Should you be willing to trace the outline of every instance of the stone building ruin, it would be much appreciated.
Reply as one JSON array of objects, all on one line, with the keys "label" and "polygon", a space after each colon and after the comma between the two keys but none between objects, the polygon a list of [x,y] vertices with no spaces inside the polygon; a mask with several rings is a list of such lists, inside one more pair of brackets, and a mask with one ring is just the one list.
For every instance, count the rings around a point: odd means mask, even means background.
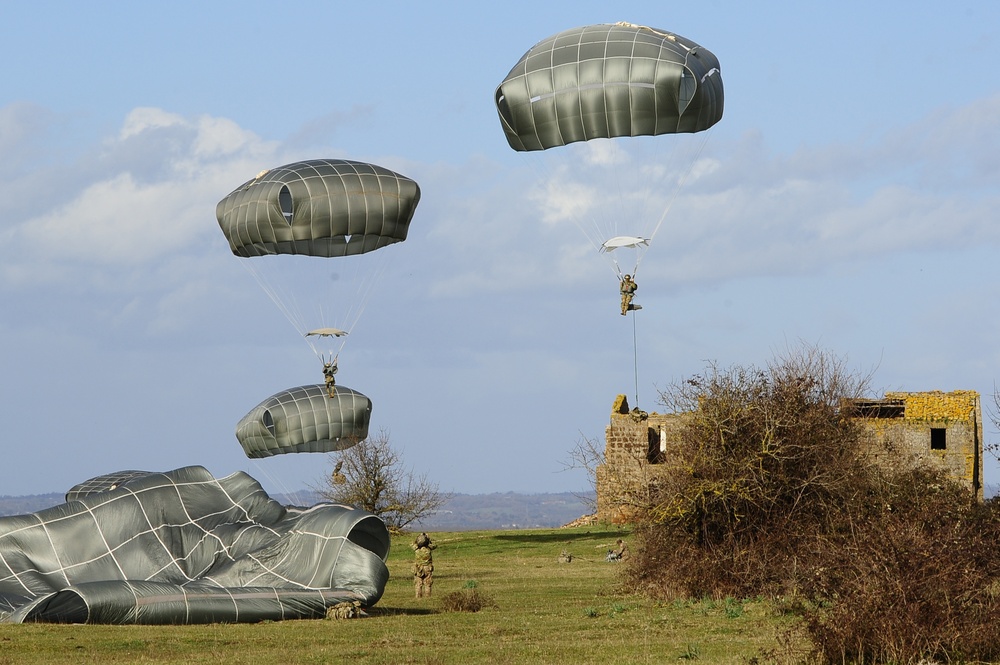
[{"label": "stone building ruin", "polygon": [[[983,500],[983,426],[980,394],[975,391],[886,392],[882,399],[855,400],[846,406],[853,417],[860,418],[871,435],[869,453],[878,463],[896,466],[928,464],[941,468]],[[672,472],[682,472],[671,464],[671,447],[675,445],[686,415],[682,413],[662,414],[630,409],[625,395],[618,395],[613,406],[609,424],[606,428],[604,463],[596,468],[597,517],[599,521],[620,523],[630,521],[630,506],[643,505],[645,494],[656,478]]]}]

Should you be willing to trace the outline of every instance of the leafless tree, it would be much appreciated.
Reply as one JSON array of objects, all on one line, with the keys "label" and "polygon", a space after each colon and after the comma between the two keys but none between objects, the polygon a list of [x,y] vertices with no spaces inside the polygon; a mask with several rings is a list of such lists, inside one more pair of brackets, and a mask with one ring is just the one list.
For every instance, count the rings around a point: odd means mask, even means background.
[{"label": "leafless tree", "polygon": [[[988,407],[989,418],[996,428],[1000,428],[1000,389],[995,384],[993,396],[993,403],[992,407]],[[994,442],[984,445],[985,452],[1000,461],[1000,442]]]},{"label": "leafless tree", "polygon": [[400,531],[437,510],[450,498],[450,494],[441,492],[438,484],[429,480],[425,474],[419,474],[404,465],[401,453],[391,445],[389,434],[383,430],[349,448],[330,455],[331,460],[336,465],[317,490],[328,500],[357,507],[379,516],[391,530]]},{"label": "leafless tree", "polygon": [[596,501],[597,483],[597,471],[604,463],[603,441],[582,436],[569,451],[569,458],[563,462],[564,470],[585,470],[588,476],[588,480],[593,492],[592,496],[576,495],[595,513],[597,509]]},{"label": "leafless tree", "polygon": [[632,515],[649,509],[656,486],[654,479],[650,477],[646,456],[629,452],[618,452],[612,464],[608,464],[605,455],[605,442],[599,439],[582,436],[568,452],[569,458],[562,463],[566,470],[583,470],[587,472],[592,495],[576,494],[577,498],[589,506],[594,513],[598,512],[598,486],[603,487],[603,498],[609,503],[605,507],[623,515]]}]

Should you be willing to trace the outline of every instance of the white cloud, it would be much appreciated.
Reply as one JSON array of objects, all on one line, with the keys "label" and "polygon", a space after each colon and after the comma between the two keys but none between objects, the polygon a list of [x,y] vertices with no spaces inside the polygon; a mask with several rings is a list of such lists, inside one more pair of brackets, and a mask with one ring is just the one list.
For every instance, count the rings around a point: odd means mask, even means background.
[{"label": "white cloud", "polygon": [[71,202],[29,221],[23,226],[21,235],[33,252],[51,259],[70,258],[91,263],[141,263],[188,243],[194,215],[190,213],[188,193],[177,183],[163,182],[150,185],[138,185],[129,173],[122,173],[109,180],[94,183],[86,188]]},{"label": "white cloud", "polygon": [[[945,111],[876,141],[804,147],[791,156],[774,155],[755,137],[734,145],[709,144],[692,169],[693,174],[670,206],[671,186],[642,189],[642,178],[615,174],[620,166],[605,167],[603,180],[598,171],[571,163],[537,186],[533,199],[547,223],[604,217],[613,221],[616,213],[600,211],[610,198],[618,208],[618,219],[646,217],[655,226],[664,208],[671,207],[642,263],[646,278],[657,275],[674,284],[708,283],[755,276],[818,273],[835,265],[908,251],[969,249],[983,242],[1000,243],[994,212],[1000,205],[1000,193],[990,175],[1000,161],[994,147],[1000,139],[1000,113],[995,112],[1000,98],[989,98],[969,107]],[[943,129],[950,140],[942,140],[930,127]],[[569,248],[569,238],[557,240],[561,247]],[[661,173],[677,173],[672,166]],[[617,234],[611,225],[604,233]]]},{"label": "white cloud", "polygon": [[569,222],[575,222],[588,214],[596,204],[597,190],[592,184],[563,180],[567,173],[563,172],[541,183],[528,194],[530,200],[537,202],[541,219],[546,224],[553,225]]},{"label": "white cloud", "polygon": [[204,159],[236,155],[242,151],[252,154],[265,154],[272,153],[276,148],[275,144],[262,142],[255,134],[242,128],[232,120],[207,116],[202,116],[197,121],[197,136],[193,144],[193,156]]},{"label": "white cloud", "polygon": [[58,190],[55,196],[42,191],[21,193],[35,204],[18,219],[8,220],[3,251],[6,275],[24,280],[34,267],[47,279],[72,276],[71,263],[88,266],[87,271],[148,263],[205,243],[206,238],[219,233],[215,218],[215,204],[228,192],[257,173],[263,164],[272,165],[279,159],[276,143],[262,141],[228,119],[204,116],[192,120],[154,108],[138,108],[129,114],[116,138],[102,144],[102,167],[92,161],[72,171],[74,178],[54,182],[37,179],[35,185]]},{"label": "white cloud", "polygon": [[139,107],[131,111],[126,117],[117,139],[123,141],[150,130],[155,129],[179,126],[183,126],[187,124],[182,116],[156,108],[146,107]]}]

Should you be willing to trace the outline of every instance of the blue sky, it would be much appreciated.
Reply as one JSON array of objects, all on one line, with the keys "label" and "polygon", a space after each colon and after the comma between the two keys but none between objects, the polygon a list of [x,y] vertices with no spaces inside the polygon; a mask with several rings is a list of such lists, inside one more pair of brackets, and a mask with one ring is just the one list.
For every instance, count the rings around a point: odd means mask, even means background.
[{"label": "blue sky", "polygon": [[[21,3],[7,7],[0,29],[0,57],[8,63],[0,96],[0,399],[4,424],[0,495],[62,491],[87,477],[122,469],[163,470],[200,463],[218,476],[244,469],[274,491],[314,485],[329,468],[321,454],[248,461],[232,433],[239,417],[278,390],[322,380],[316,358],[229,250],[215,220],[215,203],[261,170],[301,159],[331,157],[376,162],[419,181],[423,195],[406,242],[397,246],[341,359],[339,381],[373,398],[373,428],[386,430],[409,464],[453,492],[585,490],[586,474],[563,467],[580,437],[600,438],[618,392],[655,411],[657,390],[707,364],[760,364],[802,342],[824,348],[871,377],[874,391],[975,389],[990,408],[999,364],[996,258],[1000,245],[1000,5],[979,2],[701,3],[574,2],[492,4],[315,2]],[[493,91],[520,56],[536,42],[562,29],[623,20],[673,31],[700,43],[719,57],[726,91],[725,117],[710,133],[643,261],[636,321],[619,316],[616,277],[574,223],[609,195],[611,179],[592,176],[566,155],[523,155],[508,149],[493,107]],[[1000,485],[997,462],[988,458],[986,485]],[[987,444],[998,439],[988,422]]]}]

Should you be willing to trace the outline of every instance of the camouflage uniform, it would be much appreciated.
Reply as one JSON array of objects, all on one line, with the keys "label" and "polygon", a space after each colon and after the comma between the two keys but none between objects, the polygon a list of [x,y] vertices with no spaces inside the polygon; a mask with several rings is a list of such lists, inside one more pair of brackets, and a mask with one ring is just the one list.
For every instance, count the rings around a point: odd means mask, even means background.
[{"label": "camouflage uniform", "polygon": [[336,362],[324,364],[323,372],[325,380],[325,384],[329,397],[333,399],[336,395],[335,382],[335,375],[338,369]]},{"label": "camouflage uniform", "polygon": [[430,597],[433,583],[433,567],[432,550],[436,548],[426,533],[421,533],[411,546],[415,553],[414,571],[415,597],[420,598],[425,595]]},{"label": "camouflage uniform", "polygon": [[637,285],[630,275],[627,274],[622,278],[620,287],[621,297],[621,314],[624,316],[632,308],[631,304],[634,294],[637,289]]},{"label": "camouflage uniform", "polygon": [[622,561],[628,558],[628,548],[621,538],[616,541],[617,549],[608,551],[607,560],[610,561]]},{"label": "camouflage uniform", "polygon": [[359,601],[344,601],[332,606],[327,609],[326,619],[349,619],[364,617],[364,612]]}]

